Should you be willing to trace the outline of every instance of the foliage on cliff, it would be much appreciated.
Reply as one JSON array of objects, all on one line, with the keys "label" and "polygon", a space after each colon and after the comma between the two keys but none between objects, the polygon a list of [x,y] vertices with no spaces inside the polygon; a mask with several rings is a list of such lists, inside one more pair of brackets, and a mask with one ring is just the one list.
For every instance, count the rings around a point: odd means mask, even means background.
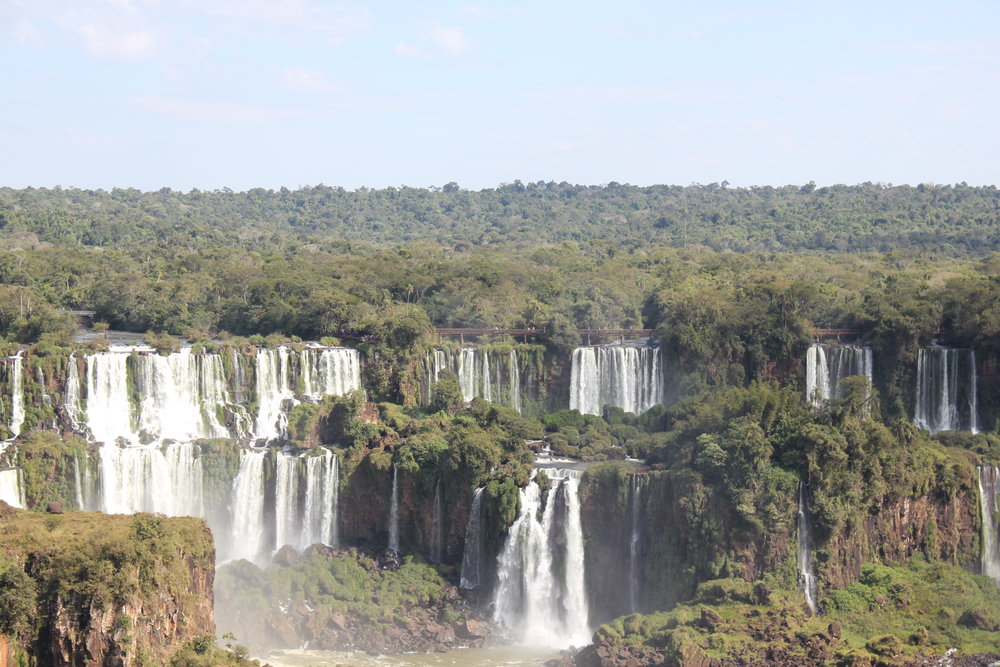
[{"label": "foliage on cliff", "polygon": [[106,656],[123,656],[131,664],[165,658],[184,642],[202,634],[212,626],[210,591],[214,566],[214,548],[210,532],[202,521],[194,519],[167,519],[150,515],[112,516],[74,512],[48,515],[14,510],[0,504],[0,633],[12,636],[28,653],[56,654],[77,662],[88,658],[99,662]]},{"label": "foliage on cliff", "polygon": [[990,579],[972,574],[949,564],[914,559],[904,567],[888,567],[872,564],[864,566],[860,580],[845,589],[833,591],[821,600],[823,616],[810,615],[800,592],[774,589],[761,581],[755,585],[742,580],[719,580],[702,583],[692,600],[667,612],[621,617],[595,631],[594,644],[577,657],[577,664],[590,665],[595,657],[641,656],[631,664],[693,665],[697,659],[717,659],[731,666],[770,663],[810,665],[905,665],[919,656],[940,656],[953,647],[962,655],[993,654],[992,660],[1000,650],[1000,592]]}]

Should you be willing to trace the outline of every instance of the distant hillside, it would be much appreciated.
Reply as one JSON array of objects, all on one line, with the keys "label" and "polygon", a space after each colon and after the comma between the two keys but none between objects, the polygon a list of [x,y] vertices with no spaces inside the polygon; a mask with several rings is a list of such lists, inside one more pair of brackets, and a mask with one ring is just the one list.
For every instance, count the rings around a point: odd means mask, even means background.
[{"label": "distant hillside", "polygon": [[440,189],[400,188],[347,190],[322,185],[297,189],[200,192],[60,189],[0,189],[0,237],[35,234],[40,241],[62,247],[101,246],[125,249],[154,246],[193,249],[223,245],[256,248],[284,239],[309,242],[336,240],[393,246],[420,241],[446,244],[535,246],[566,241],[611,240],[620,244],[660,243],[677,246],[699,243],[717,250],[747,251],[814,250],[845,251],[886,251],[902,248],[926,248],[952,255],[973,254],[1000,249],[1000,193],[995,186],[940,185],[890,186],[880,184],[730,188],[724,184],[638,187],[613,183],[603,186],[583,186],[560,183],[514,184],[468,192],[451,183]]}]

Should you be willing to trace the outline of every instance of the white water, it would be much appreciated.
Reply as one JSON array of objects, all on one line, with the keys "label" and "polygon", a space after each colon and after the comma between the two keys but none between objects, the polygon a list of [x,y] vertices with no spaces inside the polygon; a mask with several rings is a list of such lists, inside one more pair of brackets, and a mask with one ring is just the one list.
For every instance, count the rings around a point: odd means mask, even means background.
[{"label": "white water", "polygon": [[630,512],[631,530],[629,546],[629,572],[630,588],[629,593],[630,611],[634,612],[638,611],[640,568],[639,559],[642,534],[641,513],[642,491],[641,478],[637,475],[632,475],[631,488]]},{"label": "white water", "polygon": [[337,531],[339,472],[337,456],[324,447],[321,454],[306,457],[306,487],[303,511],[302,534],[299,544],[302,548],[315,544],[336,545]]},{"label": "white water", "polygon": [[475,488],[472,500],[465,538],[462,567],[460,577],[460,587],[464,589],[474,589],[480,585],[482,577],[481,569],[483,556],[482,531],[482,498],[484,487]]},{"label": "white water", "polygon": [[22,350],[18,350],[16,354],[10,358],[11,398],[11,418],[9,426],[12,439],[16,437],[20,434],[25,417],[22,360]]},{"label": "white water", "polygon": [[521,413],[522,409],[520,371],[516,350],[512,349],[509,357],[508,368],[510,407]]},{"label": "white water", "polygon": [[84,499],[83,484],[81,477],[79,459],[74,456],[73,463],[74,485],[76,509],[79,510],[87,510]]},{"label": "white water", "polygon": [[81,381],[78,361],[72,352],[67,359],[67,379],[64,396],[64,409],[74,431],[81,431],[85,416],[81,394]]},{"label": "white water", "polygon": [[325,395],[342,395],[361,387],[360,370],[360,359],[357,350],[345,348],[326,348],[322,349],[306,348],[300,354],[300,372],[303,388],[302,393],[314,400],[319,400]]},{"label": "white water", "polygon": [[267,452],[245,449],[241,451],[238,472],[233,484],[230,508],[231,519],[228,558],[233,560],[244,559],[263,565],[261,558],[264,548],[264,460]]},{"label": "white water", "polygon": [[6,468],[0,470],[0,500],[5,502],[13,507],[20,508],[24,507],[19,468]]},{"label": "white water", "polygon": [[833,398],[843,398],[842,380],[852,376],[864,376],[871,382],[873,375],[873,354],[871,348],[850,345],[836,346],[814,344],[807,350],[806,367],[806,394],[808,399],[817,406]]},{"label": "white water", "polygon": [[575,349],[572,358],[570,389],[570,409],[576,409],[582,413],[599,415],[605,405],[613,405],[635,414],[640,414],[663,402],[663,372],[661,366],[659,348],[624,346],[603,346],[599,347],[582,347]]},{"label": "white water", "polygon": [[957,431],[966,430],[978,433],[978,392],[974,351],[936,346],[921,349],[918,356],[917,384],[914,414],[914,421],[917,426],[934,434],[944,431]]},{"label": "white water", "polygon": [[[494,622],[505,628],[514,638],[526,644],[561,647],[586,644],[589,640],[588,608],[584,583],[584,556],[578,497],[579,471],[546,469],[551,481],[548,499],[543,509],[539,485],[534,481],[520,491],[521,510],[517,519],[511,526],[498,560],[498,578],[494,599]],[[553,549],[561,549],[560,554],[553,553]]]},{"label": "white water", "polygon": [[817,584],[814,572],[812,547],[807,504],[807,488],[805,482],[799,482],[797,527],[798,531],[798,554],[799,584],[804,594],[810,610],[815,614],[817,610]]},{"label": "white water", "polygon": [[982,527],[982,551],[981,560],[982,574],[989,576],[1000,585],[1000,547],[997,536],[998,522],[999,517],[998,512],[998,478],[1000,478],[1000,468],[994,467],[981,466],[977,468]]},{"label": "white water", "polygon": [[255,425],[255,437],[264,441],[272,441],[281,438],[285,433],[287,425],[287,413],[284,402],[292,400],[294,395],[290,385],[289,370],[289,350],[285,346],[273,349],[261,349],[257,351],[256,362],[256,393],[259,407]]},{"label": "white water", "polygon": [[138,446],[122,447],[112,444],[104,444],[100,449],[100,474],[102,494],[101,510],[110,514],[128,514],[138,512],[154,512],[172,516],[204,516],[201,459],[195,455],[196,446],[188,443],[171,443],[163,446]]},{"label": "white water", "polygon": [[389,523],[388,532],[388,549],[397,555],[399,552],[399,535],[398,502],[398,482],[397,478],[398,472],[396,465],[393,463],[392,489],[391,493]]},{"label": "white water", "polygon": [[275,551],[286,545],[300,546],[298,541],[299,527],[298,497],[299,465],[299,457],[283,452],[278,451],[276,461],[275,518]]},{"label": "white water", "polygon": [[426,403],[431,401],[430,391],[434,383],[438,381],[442,370],[450,370],[456,373],[463,399],[466,403],[478,397],[489,402],[508,406],[520,412],[522,408],[521,383],[520,370],[515,349],[511,350],[505,365],[500,354],[476,347],[464,347],[454,353],[444,350],[436,349],[428,353],[424,363],[427,392],[425,396]]}]

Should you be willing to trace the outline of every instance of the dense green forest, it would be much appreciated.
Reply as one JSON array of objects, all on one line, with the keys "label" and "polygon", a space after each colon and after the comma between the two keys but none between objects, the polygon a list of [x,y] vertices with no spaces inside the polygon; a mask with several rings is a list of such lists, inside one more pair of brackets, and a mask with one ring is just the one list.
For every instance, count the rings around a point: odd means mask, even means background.
[{"label": "dense green forest", "polygon": [[64,246],[195,248],[234,244],[247,249],[272,246],[277,239],[305,242],[332,241],[392,246],[424,240],[450,246],[467,244],[528,246],[566,241],[587,242],[609,240],[624,248],[655,243],[677,246],[700,243],[718,251],[777,251],[781,250],[878,251],[925,246],[954,255],[1000,249],[997,222],[1000,194],[994,186],[940,185],[896,186],[868,183],[856,185],[729,188],[726,184],[639,187],[615,183],[599,186],[517,181],[490,190],[468,191],[451,182],[442,188],[399,188],[346,190],[322,185],[297,189],[200,192],[113,190],[109,192],[68,189],[0,189],[0,230],[5,235],[34,234],[39,241]]}]

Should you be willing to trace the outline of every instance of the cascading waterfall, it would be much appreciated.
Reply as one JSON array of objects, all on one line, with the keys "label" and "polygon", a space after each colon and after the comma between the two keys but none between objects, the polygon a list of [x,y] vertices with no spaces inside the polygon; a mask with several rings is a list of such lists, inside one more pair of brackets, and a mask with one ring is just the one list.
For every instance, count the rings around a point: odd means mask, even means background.
[{"label": "cascading waterfall", "polygon": [[245,449],[241,451],[238,472],[233,484],[230,509],[231,521],[228,557],[233,560],[244,559],[261,564],[264,536],[264,461],[267,451]]},{"label": "cascading waterfall", "polygon": [[828,345],[814,344],[807,350],[806,367],[806,389],[807,397],[813,404],[818,406],[828,400],[843,397],[842,380],[852,376],[865,376],[871,382],[873,375],[873,353],[871,348],[851,345]]},{"label": "cascading waterfall", "polygon": [[1000,545],[998,545],[998,520],[1000,516],[998,512],[998,478],[1000,478],[1000,468],[991,466],[979,466],[977,470],[980,501],[982,528],[982,553],[981,562],[982,574],[989,576],[1000,585]]},{"label": "cascading waterfall", "polygon": [[86,415],[87,425],[94,440],[98,442],[113,443],[120,437],[130,442],[138,442],[138,437],[133,427],[132,417],[133,409],[130,398],[127,363],[130,355],[117,352],[101,353],[87,356],[87,402]]},{"label": "cascading waterfall", "polygon": [[230,436],[219,418],[229,400],[220,357],[216,354],[193,355],[190,348],[183,348],[179,353],[167,355],[147,354],[135,355],[135,390],[142,398],[139,410],[139,431],[160,440],[190,440],[200,438],[221,438]]},{"label": "cascading waterfall", "polygon": [[[464,402],[469,402],[478,395],[480,395],[481,384],[477,382],[477,373],[476,354],[477,350],[474,348],[462,348],[458,357],[458,366],[457,373]],[[488,371],[488,361],[484,360],[482,367]]]},{"label": "cascading waterfall", "polygon": [[815,614],[817,610],[817,584],[814,572],[812,546],[807,503],[807,485],[803,482],[799,482],[797,527],[798,531],[798,556],[799,582],[810,610]]},{"label": "cascading waterfall", "polygon": [[80,472],[79,458],[74,456],[73,463],[73,471],[74,479],[76,510],[85,510],[86,508],[84,497],[83,485]]},{"label": "cascading waterfall", "polygon": [[140,446],[120,447],[114,444],[104,444],[100,449],[100,474],[102,493],[102,511],[111,514],[129,514],[137,512],[154,512],[172,516],[204,516],[201,458],[196,455],[196,445],[188,443],[170,443],[162,446]]},{"label": "cascading waterfall", "polygon": [[298,504],[299,458],[285,452],[278,452],[276,463],[275,518],[275,539],[274,552],[286,545],[298,546],[299,517]]},{"label": "cascading waterfall", "polygon": [[508,369],[509,385],[510,407],[520,413],[522,412],[520,372],[516,350],[512,350],[509,356]]},{"label": "cascading waterfall", "polygon": [[6,502],[10,506],[18,508],[23,508],[24,506],[19,468],[6,468],[0,470],[0,501]]},{"label": "cascading waterfall", "polygon": [[317,401],[325,395],[342,395],[361,387],[360,372],[360,359],[357,350],[345,348],[327,348],[323,349],[307,348],[300,353],[300,373],[304,395]]},{"label": "cascading waterfall", "polygon": [[388,538],[388,549],[395,554],[399,554],[398,495],[397,466],[393,464],[392,488],[391,493]]},{"label": "cascading waterfall", "polygon": [[325,448],[320,455],[307,456],[306,461],[306,487],[303,511],[302,534],[299,544],[302,548],[315,544],[336,545],[336,525],[338,509],[339,472],[337,456]]},{"label": "cascading waterfall", "polygon": [[85,417],[81,393],[81,382],[78,361],[72,352],[67,359],[67,377],[63,402],[64,410],[74,431],[82,431],[82,423]]},{"label": "cascading waterfall", "polygon": [[914,417],[914,424],[935,434],[944,431],[966,431],[978,432],[978,392],[975,353],[971,350],[937,346],[920,349],[918,357],[917,384]]},{"label": "cascading waterfall", "polygon": [[20,433],[25,418],[23,380],[22,359],[23,350],[18,350],[18,352],[10,358],[11,396],[11,411],[10,428],[11,438],[17,437]]},{"label": "cascading waterfall", "polygon": [[261,349],[257,351],[256,362],[256,391],[259,409],[255,424],[255,437],[266,442],[280,439],[285,433],[287,424],[287,414],[284,403],[293,399],[294,395],[290,386],[289,369],[289,350],[285,346],[274,349]]},{"label": "cascading waterfall", "polygon": [[436,481],[435,490],[435,496],[433,510],[431,539],[429,560],[434,563],[440,563],[443,559],[443,503],[441,478]]},{"label": "cascading waterfall", "polygon": [[616,346],[590,346],[575,349],[572,358],[570,389],[570,409],[575,409],[585,414],[599,415],[605,405],[614,405],[634,414],[640,414],[663,401],[663,374],[659,349],[654,347]]},{"label": "cascading waterfall", "polygon": [[428,353],[424,361],[424,373],[426,390],[424,399],[428,404],[431,399],[430,393],[434,383],[438,381],[443,370],[450,370],[457,375],[463,399],[466,403],[478,397],[488,402],[505,405],[521,412],[522,408],[522,384],[516,350],[511,350],[505,365],[496,353],[483,348],[471,347],[464,347],[453,353],[446,350],[436,349]]},{"label": "cascading waterfall", "polygon": [[581,645],[589,641],[588,610],[584,580],[584,555],[578,491],[580,471],[550,468],[545,470],[552,482],[548,500],[543,509],[541,489],[533,479],[520,493],[521,509],[519,516],[511,526],[498,560],[498,579],[494,599],[493,620],[525,643],[558,646]]},{"label": "cascading waterfall", "polygon": [[484,488],[480,487],[474,490],[465,538],[463,558],[460,579],[460,587],[464,589],[474,589],[480,585],[482,578],[482,560],[484,556],[482,538],[482,497]]},{"label": "cascading waterfall", "polygon": [[640,574],[640,551],[642,535],[641,510],[641,497],[642,491],[641,478],[637,475],[633,475],[631,481],[630,517],[631,523],[631,529],[629,547],[629,570],[630,588],[629,592],[630,608],[632,612],[638,611],[639,604]]},{"label": "cascading waterfall", "polygon": [[[75,499],[78,506],[114,513],[150,512],[207,517],[218,539],[220,559],[249,559],[262,566],[284,544],[300,549],[315,543],[337,544],[339,461],[334,453],[324,447],[301,455],[250,449],[241,450],[238,471],[232,483],[228,509],[204,506],[200,439],[233,438],[273,441],[284,436],[287,413],[297,396],[314,401],[327,394],[344,393],[360,386],[359,352],[343,348],[311,348],[293,354],[288,346],[258,351],[250,368],[245,355],[233,349],[225,365],[221,355],[184,348],[169,355],[154,354],[150,348],[120,346],[81,358],[70,356],[62,408],[75,429],[100,444],[96,478],[91,480],[91,465],[82,459],[74,462]],[[265,498],[274,498],[273,514],[265,508]],[[265,468],[270,460],[275,475],[266,478]],[[259,409],[251,415],[246,406],[255,402]]]}]

